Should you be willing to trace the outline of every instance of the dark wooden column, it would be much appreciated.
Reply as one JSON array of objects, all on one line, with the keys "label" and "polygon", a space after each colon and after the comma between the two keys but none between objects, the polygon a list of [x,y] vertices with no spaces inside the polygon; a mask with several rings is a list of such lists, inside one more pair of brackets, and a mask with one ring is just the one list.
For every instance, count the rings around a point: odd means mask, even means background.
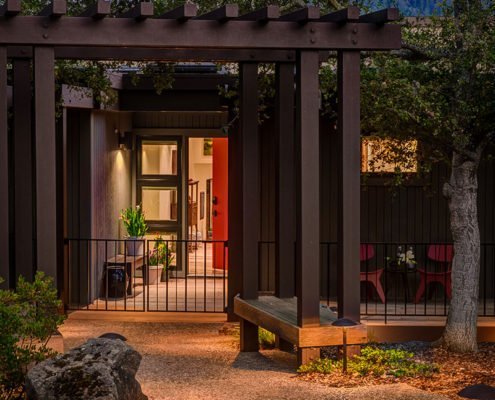
[{"label": "dark wooden column", "polygon": [[3,221],[0,225],[0,254],[2,254],[0,262],[0,277],[4,278],[4,283],[0,284],[0,288],[8,288],[11,282],[10,269],[10,239],[9,208],[9,145],[8,122],[7,97],[7,49],[3,45],[0,49],[0,221]]},{"label": "dark wooden column", "polygon": [[34,246],[35,232],[34,216],[33,211],[35,202],[33,170],[32,115],[31,61],[27,59],[13,59],[13,101],[14,183],[14,188],[15,244],[15,254],[16,276],[23,275],[28,281],[33,279],[35,267],[35,255],[36,251]]},{"label": "dark wooden column", "polygon": [[338,56],[338,105],[339,170],[338,243],[338,313],[340,318],[348,318],[356,321],[360,320],[360,260],[359,256],[360,238],[360,123],[360,53],[356,51],[339,51]]},{"label": "dark wooden column", "polygon": [[295,256],[294,252],[295,234],[295,197],[294,188],[295,184],[294,163],[295,124],[294,115],[294,77],[295,63],[279,63],[276,67],[276,107],[275,111],[276,125],[277,160],[276,173],[276,224],[275,231],[276,259],[275,270],[276,296],[283,298],[292,298],[295,294]]},{"label": "dark wooden column", "polygon": [[[296,144],[297,165],[296,182],[296,222],[297,262],[296,266],[297,276],[296,282],[298,325],[302,327],[316,326],[320,324],[320,286],[319,277],[320,261],[319,174],[319,80],[318,76],[319,60],[317,51],[299,51],[297,63],[296,132],[297,137]],[[303,364],[319,356],[319,349],[298,349],[298,363]]]},{"label": "dark wooden column", "polygon": [[[237,168],[237,178],[241,181],[238,186],[240,193],[235,194],[240,204],[240,208],[232,224],[239,224],[233,232],[229,232],[229,239],[235,236],[233,244],[236,248],[228,250],[237,252],[241,255],[238,259],[241,263],[232,267],[242,270],[242,281],[241,298],[246,299],[256,299],[258,295],[258,277],[260,218],[260,192],[259,159],[258,108],[258,92],[257,75],[258,65],[254,63],[240,63],[240,107],[239,130],[234,157],[238,157]],[[241,351],[258,351],[258,326],[241,319]],[[233,218],[231,213],[229,219]]]},{"label": "dark wooden column", "polygon": [[57,229],[59,228],[57,220],[57,179],[56,168],[57,160],[55,108],[54,49],[49,47],[36,47],[34,51],[35,123],[36,180],[36,229],[37,269],[43,271],[57,281],[58,260],[57,247]]}]

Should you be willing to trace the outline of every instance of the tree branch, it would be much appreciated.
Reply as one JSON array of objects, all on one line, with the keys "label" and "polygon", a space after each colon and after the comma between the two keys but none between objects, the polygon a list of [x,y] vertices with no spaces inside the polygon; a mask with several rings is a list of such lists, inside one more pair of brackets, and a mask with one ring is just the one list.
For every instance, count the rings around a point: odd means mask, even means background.
[{"label": "tree branch", "polygon": [[400,48],[407,50],[423,59],[430,60],[435,60],[444,57],[448,56],[448,53],[440,51],[437,49],[432,49],[426,48],[403,41]]}]

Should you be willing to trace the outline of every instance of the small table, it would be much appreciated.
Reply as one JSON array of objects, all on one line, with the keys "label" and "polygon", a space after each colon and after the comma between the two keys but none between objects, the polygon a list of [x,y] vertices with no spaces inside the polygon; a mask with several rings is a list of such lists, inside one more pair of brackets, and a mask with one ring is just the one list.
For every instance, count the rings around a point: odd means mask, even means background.
[{"label": "small table", "polygon": [[[394,275],[398,277],[402,280],[402,284],[405,291],[405,298],[406,302],[411,298],[409,288],[409,280],[408,278],[409,274],[416,274],[417,270],[416,265],[413,264],[413,267],[403,262],[399,263],[395,260],[391,260],[387,262],[386,273]],[[390,287],[391,286],[387,285],[386,289],[387,293]],[[395,283],[397,283],[398,279],[395,279]]]},{"label": "small table", "polygon": [[133,279],[135,276],[135,272],[137,268],[142,268],[143,272],[143,277],[144,279],[145,263],[145,259],[144,255],[126,255],[119,254],[114,257],[107,259],[105,263],[105,268],[112,266],[121,266],[126,268],[126,272],[129,277],[129,284],[127,288],[127,295],[132,296],[133,294],[133,288],[134,286]]}]

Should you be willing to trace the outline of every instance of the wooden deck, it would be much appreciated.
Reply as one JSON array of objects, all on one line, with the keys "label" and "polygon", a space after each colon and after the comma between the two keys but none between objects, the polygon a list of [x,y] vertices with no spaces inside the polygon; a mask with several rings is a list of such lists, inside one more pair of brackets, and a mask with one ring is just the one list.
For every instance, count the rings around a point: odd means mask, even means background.
[{"label": "wooden deck", "polygon": [[158,282],[148,287],[142,284],[142,278],[137,278],[133,290],[133,295],[125,298],[113,299],[98,298],[88,305],[82,305],[72,304],[71,309],[82,309],[96,311],[158,311],[181,312],[211,312],[224,313],[227,296],[227,281],[221,278],[191,276],[187,278],[172,278],[167,282]]},{"label": "wooden deck", "polygon": [[[326,346],[339,345],[343,344],[343,328],[331,325],[337,318],[336,314],[332,312],[326,307],[321,307],[320,312],[320,326],[302,327],[297,326],[297,305],[296,298],[288,299],[282,299],[272,296],[261,296],[255,300],[244,300],[237,296],[234,301],[234,311],[236,315],[258,326],[260,326],[279,336],[289,342],[301,348],[319,347]],[[354,327],[346,327],[348,344],[356,344],[365,343],[367,339],[366,325],[358,325]]]}]

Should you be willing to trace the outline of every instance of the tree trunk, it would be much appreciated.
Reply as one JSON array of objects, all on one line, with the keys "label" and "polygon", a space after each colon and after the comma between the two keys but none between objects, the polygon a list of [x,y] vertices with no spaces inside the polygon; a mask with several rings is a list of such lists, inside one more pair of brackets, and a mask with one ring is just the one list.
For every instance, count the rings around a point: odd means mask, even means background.
[{"label": "tree trunk", "polygon": [[444,191],[449,203],[451,229],[454,245],[454,256],[452,266],[452,296],[446,325],[440,343],[450,350],[458,352],[477,351],[477,322],[480,266],[480,238],[477,205],[477,192],[478,188],[477,173],[479,161],[469,159],[464,156],[454,152],[452,159],[452,169],[449,183],[445,184]]}]

